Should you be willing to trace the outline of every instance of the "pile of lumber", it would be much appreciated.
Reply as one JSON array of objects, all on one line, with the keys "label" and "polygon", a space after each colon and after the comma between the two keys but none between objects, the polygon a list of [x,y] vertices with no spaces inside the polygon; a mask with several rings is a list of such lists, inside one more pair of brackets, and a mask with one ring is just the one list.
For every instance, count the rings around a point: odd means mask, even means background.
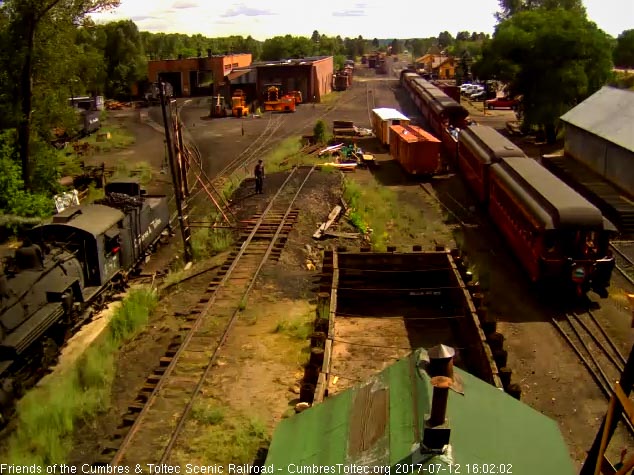
[{"label": "pile of lumber", "polygon": [[326,221],[322,223],[313,235],[313,239],[320,239],[324,237],[338,237],[342,238],[355,239],[361,236],[359,233],[354,233],[335,231],[330,229],[333,225],[338,219],[341,213],[344,208],[338,205],[333,208],[328,217]]}]

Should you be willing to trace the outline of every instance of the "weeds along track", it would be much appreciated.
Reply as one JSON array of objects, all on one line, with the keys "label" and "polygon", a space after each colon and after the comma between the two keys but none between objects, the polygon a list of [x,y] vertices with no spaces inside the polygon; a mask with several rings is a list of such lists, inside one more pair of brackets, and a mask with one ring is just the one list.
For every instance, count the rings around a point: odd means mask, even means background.
[{"label": "weeds along track", "polygon": [[620,242],[614,242],[609,245],[615,251],[614,253],[616,264],[615,266],[617,270],[634,289],[634,260],[632,256],[634,256],[634,241],[622,241]]},{"label": "weeds along track", "polygon": [[175,339],[153,374],[148,377],[136,400],[132,403],[109,447],[104,450],[98,464],[125,465],[163,463],[169,460],[172,449],[181,443],[181,432],[197,400],[208,385],[218,355],[240,313],[244,309],[249,293],[266,261],[278,259],[298,214],[293,205],[314,171],[314,167],[293,168],[289,175],[262,213],[243,223],[243,233],[240,240],[197,304],[186,315],[180,338]]},{"label": "weeds along track", "polygon": [[[626,360],[592,312],[588,310],[581,313],[567,313],[561,318],[552,320],[554,324],[564,339],[581,360],[601,390],[608,399],[612,396],[614,383],[619,380],[624,368]],[[634,435],[634,427],[625,416],[623,420],[631,434]]]},{"label": "weeds along track", "polygon": [[[273,149],[277,142],[298,134],[307,127],[319,120],[324,118],[341,107],[361,98],[368,86],[351,91],[347,96],[328,106],[319,114],[311,116],[301,121],[293,120],[295,113],[269,113],[269,117],[266,127],[256,139],[217,174],[213,179],[212,184],[215,189],[222,190],[227,181],[231,180],[232,175],[242,169],[247,169],[253,162]],[[283,133],[278,133],[282,126],[286,129]],[[306,108],[311,107],[310,103],[300,106]]]}]

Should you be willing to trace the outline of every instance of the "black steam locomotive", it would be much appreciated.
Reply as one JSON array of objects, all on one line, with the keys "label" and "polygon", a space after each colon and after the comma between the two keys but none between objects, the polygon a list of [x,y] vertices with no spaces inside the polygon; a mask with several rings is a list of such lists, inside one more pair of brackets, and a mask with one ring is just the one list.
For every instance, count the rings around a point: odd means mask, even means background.
[{"label": "black steam locomotive", "polygon": [[23,244],[0,270],[0,426],[17,398],[40,377],[44,369],[56,361],[60,348],[74,328],[85,318],[90,305],[102,298],[115,285],[125,282],[127,275],[154,246],[169,225],[169,212],[166,196],[148,196],[135,180],[110,182],[105,188],[106,197],[95,204],[73,206],[56,215],[48,222],[30,230]]}]

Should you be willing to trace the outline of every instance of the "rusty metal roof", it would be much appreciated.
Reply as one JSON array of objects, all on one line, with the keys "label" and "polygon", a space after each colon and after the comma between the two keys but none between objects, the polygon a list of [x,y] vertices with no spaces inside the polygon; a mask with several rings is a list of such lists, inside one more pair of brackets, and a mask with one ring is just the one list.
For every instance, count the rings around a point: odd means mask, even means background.
[{"label": "rusty metal roof", "polygon": [[389,128],[395,131],[402,139],[409,143],[416,142],[427,142],[440,143],[440,140],[435,137],[431,134],[423,129],[419,127],[410,125],[405,126],[397,125],[393,125]]},{"label": "rusty metal roof", "polygon": [[445,455],[422,459],[418,444],[422,439],[424,415],[430,414],[432,391],[429,375],[419,369],[419,362],[426,357],[426,351],[421,349],[398,361],[368,381],[327,399],[322,403],[280,422],[274,434],[265,465],[274,469],[274,473],[299,473],[296,468],[309,466],[330,467],[329,473],[344,473],[336,470],[338,464],[365,466],[390,466],[392,471],[382,473],[397,473],[396,464],[422,463],[421,467],[414,467],[414,473],[449,473],[449,463],[455,469],[459,463],[466,474],[466,464],[493,464],[518,474],[565,475],[575,473],[566,445],[556,423],[542,414],[494,387],[459,369],[453,370],[463,381],[464,395],[450,390],[447,413],[451,432],[449,449]]},{"label": "rusty metal roof", "polygon": [[634,152],[634,92],[627,90],[605,86],[562,116],[561,120],[591,133],[628,150]]},{"label": "rusty metal roof", "polygon": [[238,70],[234,70],[226,76],[229,81],[232,81],[242,76],[251,72],[251,71],[250,67],[249,69]]}]

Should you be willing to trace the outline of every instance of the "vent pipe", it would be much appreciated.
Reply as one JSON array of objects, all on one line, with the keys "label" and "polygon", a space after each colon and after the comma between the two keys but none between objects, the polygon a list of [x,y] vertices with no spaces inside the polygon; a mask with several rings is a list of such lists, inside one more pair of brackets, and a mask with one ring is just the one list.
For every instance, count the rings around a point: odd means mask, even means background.
[{"label": "vent pipe", "polygon": [[431,379],[431,383],[433,388],[431,414],[429,418],[429,425],[433,427],[440,426],[445,423],[449,389],[453,381],[451,378],[443,376],[436,376]]},{"label": "vent pipe", "polygon": [[455,355],[455,350],[451,347],[442,344],[431,348],[428,352],[430,362],[429,363],[428,372],[430,377],[443,376],[453,379],[453,359]]},{"label": "vent pipe", "polygon": [[421,452],[425,454],[442,454],[445,446],[449,444],[450,434],[450,427],[446,416],[447,410],[449,390],[453,382],[453,359],[455,352],[454,348],[444,345],[439,345],[428,350],[429,364],[427,369],[431,379],[431,383],[433,390],[430,414],[425,419]]}]

